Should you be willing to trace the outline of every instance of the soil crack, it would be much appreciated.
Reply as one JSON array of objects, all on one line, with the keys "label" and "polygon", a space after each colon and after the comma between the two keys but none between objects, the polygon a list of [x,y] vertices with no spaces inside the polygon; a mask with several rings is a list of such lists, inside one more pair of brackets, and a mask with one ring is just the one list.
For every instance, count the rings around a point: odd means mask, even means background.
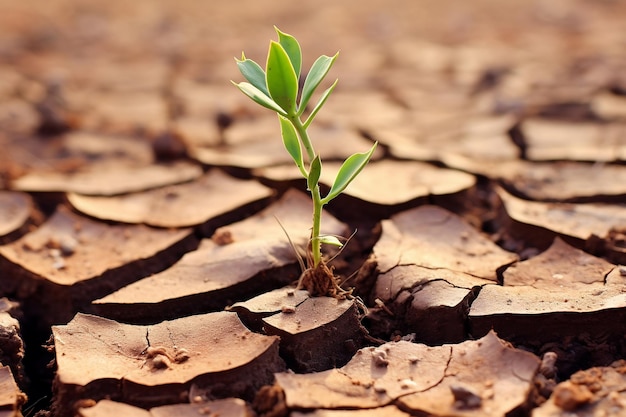
[{"label": "soil crack", "polygon": [[612,268],[604,275],[603,280],[603,285],[606,286],[607,286],[608,282],[608,277],[615,269],[616,268]]},{"label": "soil crack", "polygon": [[417,389],[410,392],[404,393],[392,399],[392,403],[402,410],[411,413],[415,411],[405,407],[402,401],[397,401],[402,398],[410,396],[416,393],[420,393],[427,392],[432,389],[436,387],[442,383],[448,375],[447,372],[453,357],[453,348],[451,345],[448,352],[446,364],[440,379],[436,381],[431,385],[425,388],[421,389]]}]

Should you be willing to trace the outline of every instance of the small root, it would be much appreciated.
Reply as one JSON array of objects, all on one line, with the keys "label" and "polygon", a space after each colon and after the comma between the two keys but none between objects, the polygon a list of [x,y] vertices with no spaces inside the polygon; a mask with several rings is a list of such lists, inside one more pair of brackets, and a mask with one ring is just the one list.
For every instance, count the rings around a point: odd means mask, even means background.
[{"label": "small root", "polygon": [[348,290],[344,290],[339,284],[339,278],[334,275],[331,267],[329,267],[323,260],[315,267],[309,268],[303,271],[298,282],[297,289],[306,289],[310,296],[327,296],[339,299],[352,299],[352,289]]}]

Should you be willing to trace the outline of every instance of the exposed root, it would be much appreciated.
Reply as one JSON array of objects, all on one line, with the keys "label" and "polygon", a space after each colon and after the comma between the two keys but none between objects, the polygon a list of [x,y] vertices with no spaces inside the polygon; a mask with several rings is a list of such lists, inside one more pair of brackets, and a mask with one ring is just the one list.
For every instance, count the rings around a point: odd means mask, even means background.
[{"label": "exposed root", "polygon": [[329,267],[323,260],[315,267],[310,267],[303,271],[298,282],[297,289],[306,289],[310,296],[327,296],[339,299],[352,299],[352,289],[348,290],[344,290],[339,284],[339,278],[334,275],[331,267]]}]

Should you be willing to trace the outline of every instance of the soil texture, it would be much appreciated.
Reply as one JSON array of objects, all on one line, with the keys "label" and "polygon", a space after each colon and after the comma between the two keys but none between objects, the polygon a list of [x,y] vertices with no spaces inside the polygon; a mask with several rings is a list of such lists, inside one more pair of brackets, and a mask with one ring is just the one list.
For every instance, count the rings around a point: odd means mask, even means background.
[{"label": "soil texture", "polygon": [[[0,0],[0,417],[208,416],[233,417],[547,417],[626,416],[626,4],[619,1],[559,0],[398,1],[368,0],[286,2],[249,0],[235,2],[175,1]],[[329,76],[341,80],[309,131],[322,160],[321,193],[326,195],[345,157],[379,143],[370,163],[343,194],[324,207],[321,232],[346,242],[342,249],[324,243],[325,268],[305,269],[310,242],[312,207],[305,182],[283,146],[276,116],[248,100],[229,82],[242,80],[232,56],[245,55],[263,64],[269,40],[277,38],[272,25],[300,39],[306,70],[318,55],[341,52]]]}]

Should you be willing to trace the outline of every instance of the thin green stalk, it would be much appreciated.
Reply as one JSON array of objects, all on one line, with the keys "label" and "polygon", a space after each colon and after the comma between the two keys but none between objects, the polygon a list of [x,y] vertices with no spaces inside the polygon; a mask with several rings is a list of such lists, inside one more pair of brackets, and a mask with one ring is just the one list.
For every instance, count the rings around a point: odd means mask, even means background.
[{"label": "thin green stalk", "polygon": [[320,240],[321,226],[321,221],[322,207],[323,205],[321,201],[320,190],[319,185],[316,185],[311,192],[313,200],[314,211],[313,212],[313,225],[312,229],[311,240],[313,264],[314,267],[317,267],[321,261],[322,256],[321,253],[321,244]]},{"label": "thin green stalk", "polygon": [[[321,230],[321,219],[323,203],[321,197],[319,185],[315,185],[310,191],[313,199],[313,224],[311,236],[311,242],[313,265],[316,268],[322,259],[320,238]],[[305,127],[297,115],[295,115],[289,119],[294,126],[303,145],[307,153],[310,162],[314,159],[316,155]]]},{"label": "thin green stalk", "polygon": [[308,159],[309,157],[309,162],[313,160],[316,155],[311,142],[308,135],[307,131],[302,122],[297,115],[292,115],[288,117],[291,122],[295,128],[298,135],[307,153]]}]

